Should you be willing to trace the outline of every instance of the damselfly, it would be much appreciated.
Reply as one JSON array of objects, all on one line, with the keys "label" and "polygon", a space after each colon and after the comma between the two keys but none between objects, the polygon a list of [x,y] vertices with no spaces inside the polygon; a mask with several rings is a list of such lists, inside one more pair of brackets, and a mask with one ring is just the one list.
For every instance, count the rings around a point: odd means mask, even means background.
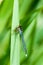
[{"label": "damselfly", "polygon": [[27,50],[26,45],[24,40],[23,31],[21,26],[20,26],[16,28],[16,31],[19,32],[22,42],[23,48],[24,51],[26,56],[27,56]]}]

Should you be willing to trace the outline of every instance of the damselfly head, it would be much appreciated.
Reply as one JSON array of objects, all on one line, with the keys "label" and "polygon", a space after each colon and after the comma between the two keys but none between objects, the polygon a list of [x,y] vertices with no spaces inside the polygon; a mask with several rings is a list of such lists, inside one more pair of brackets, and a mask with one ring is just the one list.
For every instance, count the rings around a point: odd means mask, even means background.
[{"label": "damselfly head", "polygon": [[16,27],[16,29],[14,30],[17,34],[20,30],[23,31],[22,26],[18,25],[20,26]]}]

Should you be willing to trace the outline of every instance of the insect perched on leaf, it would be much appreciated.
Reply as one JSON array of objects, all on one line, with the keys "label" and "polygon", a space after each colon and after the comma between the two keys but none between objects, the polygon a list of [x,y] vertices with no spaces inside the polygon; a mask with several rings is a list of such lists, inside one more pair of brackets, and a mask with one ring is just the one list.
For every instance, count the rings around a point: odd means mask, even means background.
[{"label": "insect perched on leaf", "polygon": [[15,31],[18,32],[19,32],[22,42],[23,48],[24,51],[26,56],[27,56],[27,50],[26,45],[24,40],[23,31],[22,26],[20,26],[16,28]]}]

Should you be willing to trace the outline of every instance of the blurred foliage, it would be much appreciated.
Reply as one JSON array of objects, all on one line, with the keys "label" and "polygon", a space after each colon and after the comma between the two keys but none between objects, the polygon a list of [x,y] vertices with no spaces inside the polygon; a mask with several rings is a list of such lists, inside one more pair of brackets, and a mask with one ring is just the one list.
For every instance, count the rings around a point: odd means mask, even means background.
[{"label": "blurred foliage", "polygon": [[[20,58],[20,62],[21,60],[20,64],[23,65],[43,65],[43,0],[19,0],[19,4],[20,8],[19,6],[20,18],[20,24],[22,25],[23,29],[24,36],[27,48],[28,54],[28,55],[26,58],[23,51],[22,52],[22,47],[21,49],[20,53],[21,51]],[[13,8],[13,4],[14,0],[0,0],[0,65],[10,65],[10,45],[11,31],[12,18]]]}]

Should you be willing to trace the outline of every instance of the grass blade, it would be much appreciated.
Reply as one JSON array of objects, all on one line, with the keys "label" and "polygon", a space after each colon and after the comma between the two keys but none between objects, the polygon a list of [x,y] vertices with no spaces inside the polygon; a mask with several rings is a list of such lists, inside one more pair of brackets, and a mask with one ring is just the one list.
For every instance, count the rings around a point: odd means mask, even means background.
[{"label": "grass blade", "polygon": [[[14,31],[17,26],[18,28],[19,22],[19,5],[18,0],[14,0],[14,4],[13,13],[12,25],[12,29],[11,32],[14,32],[14,34],[11,35],[11,51],[10,60],[10,64],[13,65],[20,65],[20,38],[18,33],[17,36]],[[14,36],[16,35],[16,37]]]}]

